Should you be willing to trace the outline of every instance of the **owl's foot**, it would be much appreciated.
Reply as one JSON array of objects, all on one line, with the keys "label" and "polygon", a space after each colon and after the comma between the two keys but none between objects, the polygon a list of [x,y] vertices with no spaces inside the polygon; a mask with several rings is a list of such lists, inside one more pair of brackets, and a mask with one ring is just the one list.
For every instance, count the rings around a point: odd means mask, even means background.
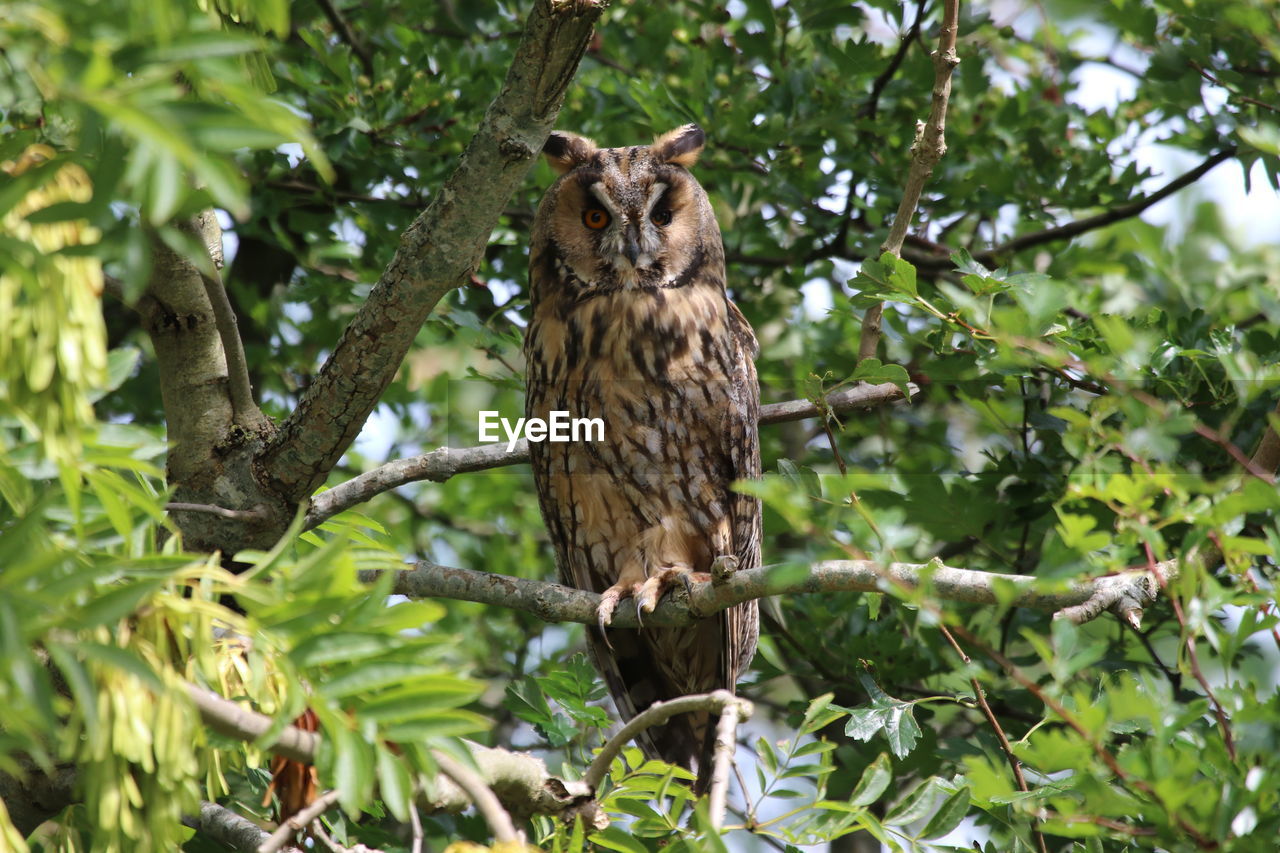
[{"label": "owl's foot", "polygon": [[739,567],[739,560],[737,556],[728,554],[716,556],[711,567],[711,575],[713,584],[721,584],[727,582],[731,575],[735,573]]},{"label": "owl's foot", "polygon": [[642,587],[642,583],[633,583],[620,582],[605,590],[601,595],[601,599],[597,609],[597,616],[598,624],[602,632],[611,624],[613,616],[619,603],[624,599],[637,597]]},{"label": "owl's foot", "polygon": [[[677,582],[683,585],[687,593],[691,593],[695,572],[686,566],[665,567],[646,579],[635,594],[638,619],[646,613],[652,613],[663,596],[668,591],[674,588]],[[706,579],[704,573],[700,579]]]}]

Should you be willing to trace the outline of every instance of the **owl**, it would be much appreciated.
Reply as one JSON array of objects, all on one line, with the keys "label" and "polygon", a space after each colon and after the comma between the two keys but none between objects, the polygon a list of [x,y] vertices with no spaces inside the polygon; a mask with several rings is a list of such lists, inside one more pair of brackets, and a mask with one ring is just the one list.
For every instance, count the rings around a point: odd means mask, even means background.
[{"label": "owl", "polygon": [[[612,616],[619,606],[634,606],[642,622],[672,585],[760,565],[761,508],[758,500],[731,490],[733,481],[759,477],[757,342],[748,322],[727,295],[722,237],[706,193],[690,172],[706,141],[702,129],[691,124],[662,135],[647,147],[599,148],[589,138],[553,132],[543,151],[560,176],[546,193],[533,222],[530,256],[530,319],[526,333],[527,390],[526,417],[546,419],[557,410],[573,418],[600,418],[604,425],[603,441],[529,442],[534,481],[563,584],[601,594],[597,624],[588,628],[588,643],[619,710],[628,719],[657,701],[720,688],[732,690],[757,648],[758,614],[755,602],[742,604],[687,627],[610,628]],[[683,715],[641,737],[645,753],[699,771],[699,788],[706,784],[715,729],[709,714]]]}]

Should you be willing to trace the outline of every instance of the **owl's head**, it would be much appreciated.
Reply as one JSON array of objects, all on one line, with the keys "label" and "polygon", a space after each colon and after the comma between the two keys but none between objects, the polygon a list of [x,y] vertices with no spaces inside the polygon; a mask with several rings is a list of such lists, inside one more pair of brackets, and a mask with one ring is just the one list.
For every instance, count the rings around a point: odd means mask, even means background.
[{"label": "owl's head", "polygon": [[705,134],[693,123],[659,136],[651,145],[620,148],[599,148],[591,139],[563,132],[552,133],[543,149],[550,163],[561,175],[540,206],[534,230],[534,255],[548,243],[554,250],[557,281],[593,291],[677,286],[683,273],[723,257],[718,227],[704,190],[688,171],[705,145]]}]

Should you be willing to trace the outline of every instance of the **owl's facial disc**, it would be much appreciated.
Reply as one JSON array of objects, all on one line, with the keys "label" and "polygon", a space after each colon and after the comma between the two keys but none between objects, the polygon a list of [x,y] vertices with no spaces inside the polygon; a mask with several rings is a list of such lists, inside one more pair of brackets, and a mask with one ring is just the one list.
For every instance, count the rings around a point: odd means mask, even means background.
[{"label": "owl's facial disc", "polygon": [[589,189],[592,197],[609,216],[610,222],[602,231],[599,247],[600,256],[608,262],[621,282],[627,285],[633,285],[653,276],[662,248],[662,230],[670,221],[670,211],[661,204],[669,186],[665,183],[657,180],[642,194],[637,193],[630,198],[616,199],[611,197],[603,182],[594,183]]}]

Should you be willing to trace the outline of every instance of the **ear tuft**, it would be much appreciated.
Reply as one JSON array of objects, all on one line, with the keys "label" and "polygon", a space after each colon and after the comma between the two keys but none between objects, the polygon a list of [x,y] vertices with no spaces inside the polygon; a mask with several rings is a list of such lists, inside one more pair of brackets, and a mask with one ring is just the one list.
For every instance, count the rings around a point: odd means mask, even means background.
[{"label": "ear tuft", "polygon": [[553,169],[559,174],[564,174],[588,161],[597,152],[597,146],[591,139],[571,133],[555,131],[550,134],[544,146],[543,151]]},{"label": "ear tuft", "polygon": [[651,146],[651,150],[660,161],[689,168],[695,164],[705,144],[706,137],[702,129],[697,124],[688,124],[668,132],[658,137]]}]

